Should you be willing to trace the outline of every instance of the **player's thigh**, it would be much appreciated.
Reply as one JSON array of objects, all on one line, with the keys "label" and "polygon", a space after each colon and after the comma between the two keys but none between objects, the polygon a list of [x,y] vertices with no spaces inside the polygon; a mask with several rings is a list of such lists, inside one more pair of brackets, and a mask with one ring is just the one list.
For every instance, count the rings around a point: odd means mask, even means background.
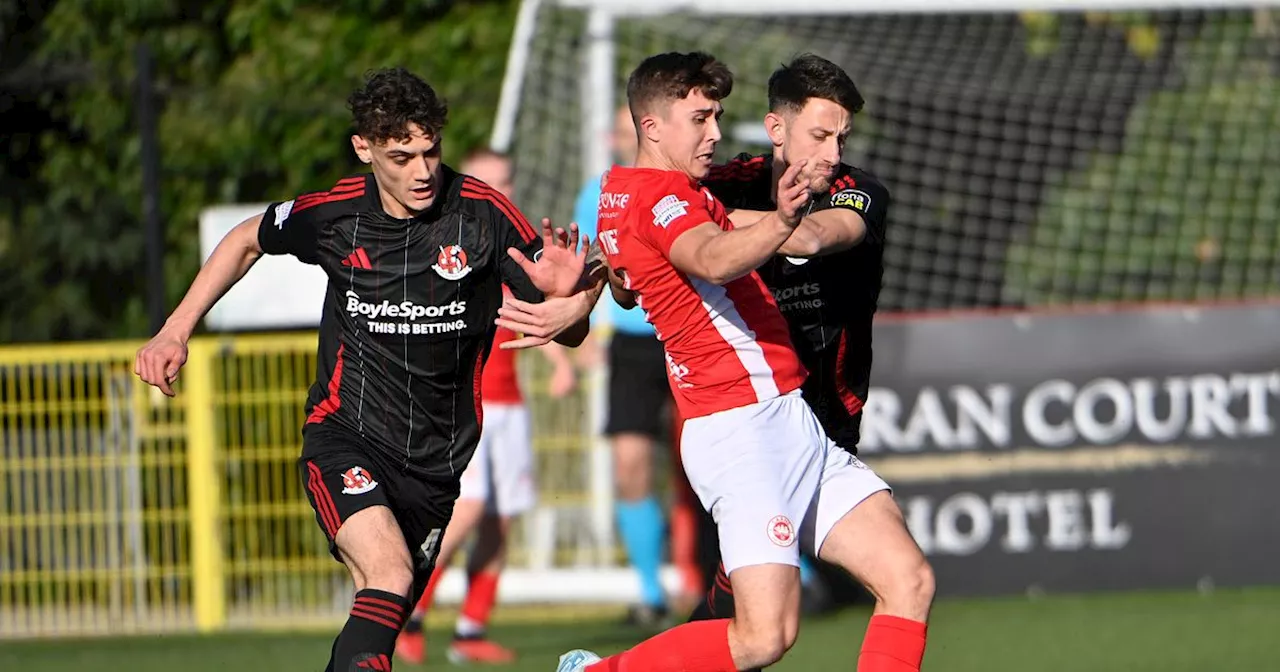
[{"label": "player's thigh", "polygon": [[529,412],[524,405],[503,405],[494,408],[495,412],[502,416],[502,424],[495,432],[495,442],[490,448],[491,452],[492,510],[500,516],[509,517],[519,515],[531,509],[536,501],[535,473]]},{"label": "player's thigh", "polygon": [[734,617],[738,634],[749,638],[754,646],[780,654],[794,644],[799,630],[801,585],[798,567],[784,564],[761,564],[737,568],[729,576],[735,608]]},{"label": "player's thigh", "polygon": [[[895,609],[906,609],[905,617],[924,618],[933,593],[933,575],[926,558],[910,533],[903,516],[889,489],[885,487],[873,491],[852,506],[832,506],[825,511],[818,505],[818,521],[831,520],[824,537],[818,537],[818,557],[845,569],[882,602],[890,602]],[[846,473],[825,485],[818,498],[836,499],[842,496],[834,493],[854,493],[869,488],[865,467],[848,467],[862,474]],[[840,508],[848,509],[835,518]],[[817,532],[823,529],[820,521]]]},{"label": "player's thigh", "polygon": [[[348,567],[358,587],[366,587],[372,582],[399,584],[409,568],[409,554],[394,513],[388,480],[396,476],[395,470],[385,468],[375,454],[360,447],[359,438],[332,431],[310,431],[304,437],[304,450],[299,462],[302,480],[317,521],[329,540],[331,553]],[[387,585],[385,589],[393,589],[397,585]]]},{"label": "player's thigh", "polygon": [[371,588],[407,596],[413,580],[413,570],[411,557],[404,535],[391,509],[386,506],[373,506],[361,510],[350,517],[338,532],[335,544],[344,563],[349,569],[357,590]]},{"label": "player's thigh", "polygon": [[[843,527],[837,531],[837,524],[849,514],[862,506],[877,493],[884,492],[887,496],[891,494],[888,484],[863,462],[853,455],[829,442],[823,452],[823,466],[821,480],[813,501],[807,509],[802,526],[801,536],[803,548],[818,556],[834,533],[844,533]],[[873,502],[863,512],[875,507]]]},{"label": "player's thigh", "polygon": [[807,437],[803,418],[792,405],[793,400],[808,410],[798,396],[794,400],[786,398],[687,420],[680,454],[688,480],[704,509],[710,512],[716,524],[722,563],[730,576],[737,568],[762,564],[799,565],[799,525],[817,489],[822,470],[821,453]]}]

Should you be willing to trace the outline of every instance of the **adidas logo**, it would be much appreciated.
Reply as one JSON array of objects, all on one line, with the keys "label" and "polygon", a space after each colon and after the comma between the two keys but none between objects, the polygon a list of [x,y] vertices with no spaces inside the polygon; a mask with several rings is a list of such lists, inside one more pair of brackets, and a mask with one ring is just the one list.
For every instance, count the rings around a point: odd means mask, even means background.
[{"label": "adidas logo", "polygon": [[346,258],[341,262],[341,266],[351,267],[366,270],[372,270],[372,265],[363,247],[356,249]]}]

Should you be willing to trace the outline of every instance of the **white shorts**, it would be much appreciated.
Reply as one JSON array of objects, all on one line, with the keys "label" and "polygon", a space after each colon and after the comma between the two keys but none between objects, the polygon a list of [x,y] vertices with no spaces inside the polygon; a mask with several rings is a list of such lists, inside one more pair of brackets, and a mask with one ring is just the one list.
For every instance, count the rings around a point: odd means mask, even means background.
[{"label": "white shorts", "polygon": [[816,555],[835,523],[869,496],[890,487],[866,465],[831,441],[798,391],[767,401],[685,421],[681,444],[682,460],[689,482],[717,524],[721,554],[726,573],[745,566],[774,563],[798,566],[801,547]]},{"label": "white shorts", "polygon": [[484,403],[482,407],[484,415],[482,432],[475,454],[461,477],[459,499],[484,500],[490,509],[503,516],[513,516],[527,511],[534,506],[536,499],[529,413],[525,405]]}]

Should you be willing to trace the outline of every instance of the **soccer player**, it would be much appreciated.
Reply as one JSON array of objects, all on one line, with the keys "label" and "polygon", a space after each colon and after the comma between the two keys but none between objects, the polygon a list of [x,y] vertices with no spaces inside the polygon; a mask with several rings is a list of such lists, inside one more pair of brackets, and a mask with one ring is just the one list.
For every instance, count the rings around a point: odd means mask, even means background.
[{"label": "soccer player", "polygon": [[[634,625],[649,627],[661,625],[668,617],[668,601],[660,581],[664,534],[664,512],[653,491],[654,446],[667,434],[674,445],[677,432],[665,430],[678,427],[678,418],[663,422],[674,414],[662,345],[642,311],[627,310],[608,300],[609,317],[613,328],[608,344],[607,418],[603,432],[611,442],[617,499],[615,509],[617,526],[626,554],[640,581],[640,602],[629,607],[627,620]],[[693,498],[680,473],[673,481],[677,496],[671,511],[672,558],[685,574],[685,592],[696,600],[704,590],[693,552],[697,528]],[[635,159],[637,143],[635,128],[629,109],[624,105],[617,110],[609,141],[618,165],[631,165]],[[597,176],[584,185],[575,204],[574,219],[583,234],[594,240],[601,181]],[[593,332],[592,340],[599,338],[599,332]]]},{"label": "soccer player", "polygon": [[[777,662],[796,639],[799,623],[799,546],[804,546],[875,587],[932,583],[931,574],[884,482],[854,456],[834,445],[800,393],[806,372],[792,346],[788,326],[756,270],[789,241],[810,201],[809,185],[802,177],[809,161],[797,159],[777,178],[776,209],[746,228],[734,228],[722,203],[698,183],[711,169],[723,99],[733,87],[729,70],[709,55],[669,53],[647,58],[628,79],[628,99],[641,144],[636,169],[613,167],[600,201],[600,244],[609,262],[611,287],[620,302],[638,301],[664,342],[672,388],[685,422],[681,456],[687,474],[704,507],[715,515],[725,569],[738,605],[734,617],[683,624],[606,660],[580,649],[561,656],[560,672],[634,669],[713,672],[759,668]],[[923,656],[929,601],[920,591],[909,591],[912,598],[874,616],[858,663],[861,670],[917,671]]]},{"label": "soccer player", "polygon": [[[405,69],[375,71],[349,99],[354,121],[353,150],[373,171],[344,178],[330,189],[271,204],[264,213],[241,222],[221,241],[164,327],[136,354],[135,373],[168,395],[187,354],[187,341],[204,313],[265,254],[289,254],[324,269],[329,279],[319,332],[317,376],[306,403],[299,470],[317,521],[329,539],[331,554],[348,568],[356,590],[349,618],[334,642],[327,670],[390,670],[395,639],[429,577],[466,468],[480,438],[479,374],[492,342],[503,283],[525,301],[574,296],[573,302],[593,303],[602,287],[586,289],[585,250],[577,250],[576,229],[565,245],[544,219],[541,238],[509,200],[482,181],[460,175],[440,161],[447,108],[430,85]],[[587,335],[584,320],[557,339],[575,346]]]},{"label": "soccer player", "polygon": [[[855,115],[865,103],[851,78],[837,65],[813,54],[803,54],[774,72],[768,83],[769,111],[763,121],[773,146],[771,153],[758,156],[742,155],[725,165],[713,168],[703,183],[725,205],[736,228],[751,226],[773,208],[777,181],[792,163],[804,160],[807,166],[800,176],[812,194],[805,218],[778,252],[757,270],[787,320],[794,346],[809,374],[802,394],[835,444],[856,455],[862,406],[868,392],[872,353],[872,322],[882,282],[886,217],[890,199],[888,191],[873,175],[843,163],[840,158]],[[932,582],[917,584],[896,582],[891,580],[870,586],[877,599],[877,613],[908,612],[904,605],[932,597]],[[721,566],[703,603],[694,611],[694,621],[734,615],[734,596]]]},{"label": "soccer player", "polygon": [[[467,559],[468,588],[447,654],[452,662],[506,663],[515,660],[514,652],[486,638],[488,619],[495,604],[500,573],[504,567],[509,533],[513,518],[531,509],[535,502],[535,479],[529,415],[516,373],[516,350],[494,347],[483,369],[481,391],[484,426],[476,452],[461,477],[461,487],[452,518],[442,537],[434,571],[426,588],[397,641],[396,654],[410,663],[421,663],[425,657],[422,622],[440,580],[458,548],[474,530],[477,536]],[[462,173],[485,182],[509,200],[514,199],[511,158],[490,150],[479,150],[468,155],[460,165]],[[576,371],[561,345],[550,343],[538,349],[553,366],[549,392],[553,398],[562,398],[576,386]],[[516,333],[498,326],[494,346],[517,339]]]}]

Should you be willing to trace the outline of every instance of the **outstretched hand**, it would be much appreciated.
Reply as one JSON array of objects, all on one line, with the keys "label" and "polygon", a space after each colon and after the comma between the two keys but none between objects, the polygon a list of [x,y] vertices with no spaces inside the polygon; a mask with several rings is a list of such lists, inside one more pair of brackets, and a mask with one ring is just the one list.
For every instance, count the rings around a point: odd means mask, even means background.
[{"label": "outstretched hand", "polygon": [[535,256],[535,260],[529,260],[518,248],[508,248],[507,252],[528,276],[536,288],[549,297],[567,297],[582,289],[588,245],[579,245],[581,239],[576,223],[571,223],[568,232],[561,229],[553,229],[550,219],[542,218],[542,230],[543,248]]}]

